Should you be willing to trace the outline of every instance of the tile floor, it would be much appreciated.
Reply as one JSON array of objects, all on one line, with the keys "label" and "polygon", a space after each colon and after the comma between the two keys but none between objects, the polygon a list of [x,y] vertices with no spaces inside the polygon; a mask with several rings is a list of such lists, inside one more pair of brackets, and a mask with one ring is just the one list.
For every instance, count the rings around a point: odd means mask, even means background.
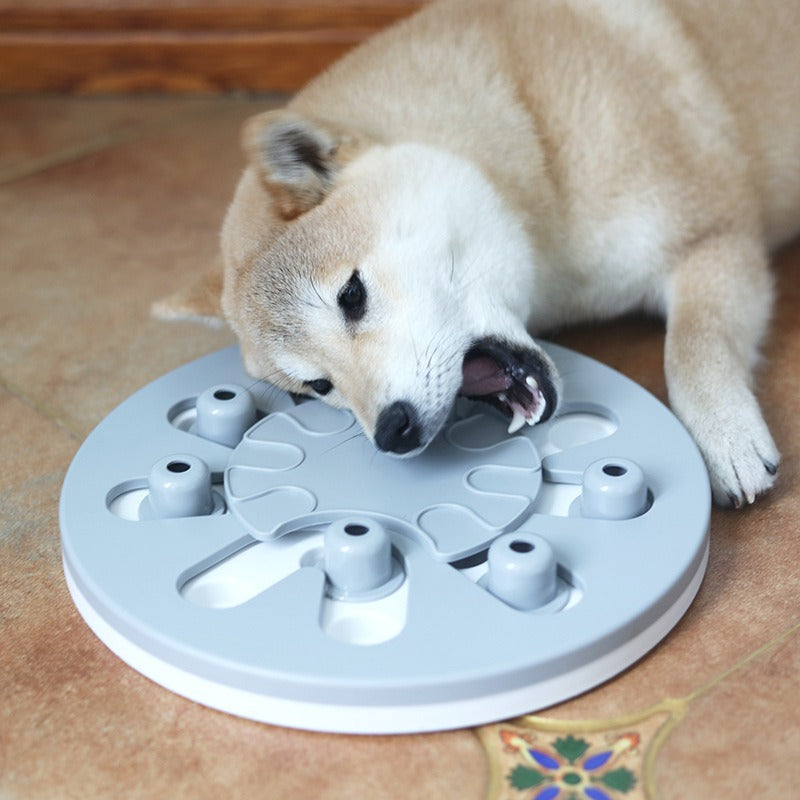
[{"label": "tile floor", "polygon": [[[72,98],[39,96],[0,98],[0,439],[4,453],[0,469],[0,792],[2,800],[45,798],[288,798],[296,795],[324,798],[532,798],[512,787],[496,762],[502,748],[492,728],[414,737],[334,737],[283,730],[227,717],[173,696],[126,668],[93,637],[73,608],[61,575],[57,509],[60,482],[80,442],[110,410],[140,386],[180,364],[232,342],[229,332],[184,324],[165,324],[149,318],[150,303],[180,286],[191,274],[217,258],[218,227],[243,162],[235,142],[241,121],[281,98]],[[764,407],[784,454],[778,487],[770,497],[743,513],[713,512],[710,569],[696,602],[667,640],[632,669],[593,692],[521,722],[531,736],[575,735],[611,741],[612,731],[645,730],[648,713],[655,733],[634,750],[635,786],[612,796],[696,800],[729,797],[792,797],[800,789],[800,383],[800,244],[780,253],[775,268],[781,298],[760,378]],[[611,364],[665,400],[661,366],[662,326],[646,320],[626,320],[605,327],[564,332],[557,340]]]}]

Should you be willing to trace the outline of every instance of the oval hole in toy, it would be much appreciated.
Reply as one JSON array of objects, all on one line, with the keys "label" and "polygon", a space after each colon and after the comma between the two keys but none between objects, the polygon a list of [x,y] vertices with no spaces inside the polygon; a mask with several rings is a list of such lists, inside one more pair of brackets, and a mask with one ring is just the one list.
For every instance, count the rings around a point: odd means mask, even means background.
[{"label": "oval hole in toy", "polygon": [[148,490],[144,479],[127,481],[111,489],[106,498],[106,504],[110,512],[122,519],[130,521],[139,521],[139,508],[143,499],[148,495]]},{"label": "oval hole in toy", "polygon": [[408,606],[408,581],[404,581],[397,590],[382,598],[365,602],[353,602],[324,597],[320,617],[321,630],[331,638],[346,644],[358,646],[374,646],[390,640],[399,635],[406,626]]},{"label": "oval hole in toy", "polygon": [[188,432],[196,419],[196,398],[190,398],[177,403],[170,408],[167,414],[167,418],[170,424],[182,431]]},{"label": "oval hole in toy", "polygon": [[509,548],[513,551],[517,553],[528,553],[533,551],[535,547],[532,543],[521,540],[516,540],[510,543]]},{"label": "oval hole in toy", "polygon": [[567,409],[556,418],[549,426],[548,440],[539,446],[539,454],[543,457],[553,452],[562,451],[610,436],[617,430],[618,426],[611,416],[601,413],[599,409],[577,409],[572,410]]},{"label": "oval hole in toy", "polygon": [[191,585],[182,593],[184,597],[194,604],[208,609],[222,609],[236,607],[259,593],[257,585],[228,576],[217,580],[211,579],[200,581]]},{"label": "oval hole in toy", "polygon": [[267,590],[302,567],[315,565],[319,560],[321,535],[315,530],[302,530],[282,537],[270,543],[254,542],[242,547],[199,572],[192,569],[186,571],[190,578],[178,580],[178,591],[184,599],[198,606],[208,608],[231,608],[241,605],[261,593]]},{"label": "oval hole in toy", "polygon": [[362,536],[368,532],[369,528],[363,525],[357,524],[347,524],[344,529],[347,534],[353,536]]},{"label": "oval hole in toy", "polygon": [[232,399],[236,397],[236,393],[232,391],[228,390],[218,390],[214,392],[214,398],[223,401],[227,401]]},{"label": "oval hole in toy", "polygon": [[603,467],[602,470],[603,473],[611,477],[621,477],[627,474],[627,470],[624,466],[612,464],[608,464]]},{"label": "oval hole in toy", "polygon": [[167,466],[167,471],[178,474],[187,472],[190,468],[190,465],[185,462],[177,461],[172,461]]}]

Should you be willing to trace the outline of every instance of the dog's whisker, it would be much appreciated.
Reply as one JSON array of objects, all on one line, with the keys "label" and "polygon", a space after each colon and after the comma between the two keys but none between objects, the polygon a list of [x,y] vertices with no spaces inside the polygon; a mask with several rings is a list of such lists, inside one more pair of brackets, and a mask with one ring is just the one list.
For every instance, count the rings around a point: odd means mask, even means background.
[{"label": "dog's whisker", "polygon": [[414,354],[415,359],[415,363],[419,364],[419,354],[416,343],[413,327],[410,322],[407,322],[409,332],[409,336]]},{"label": "dog's whisker", "polygon": [[329,449],[323,451],[324,454],[328,454],[345,445],[361,437],[366,438],[366,435],[363,430],[359,428],[359,430],[354,433],[350,436],[343,439],[339,441]]},{"label": "dog's whisker", "polygon": [[323,297],[318,287],[313,275],[309,276],[309,281],[312,288],[316,295],[320,299],[321,306],[314,306],[317,307],[325,307],[329,305]]}]

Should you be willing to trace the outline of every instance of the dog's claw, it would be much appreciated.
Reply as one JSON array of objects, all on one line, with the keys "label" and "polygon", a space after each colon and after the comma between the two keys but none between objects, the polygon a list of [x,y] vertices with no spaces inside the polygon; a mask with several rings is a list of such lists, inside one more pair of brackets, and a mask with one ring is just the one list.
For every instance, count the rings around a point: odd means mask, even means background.
[{"label": "dog's claw", "polygon": [[741,498],[732,492],[728,492],[727,495],[729,502],[729,508],[735,509],[739,509],[741,506]]}]

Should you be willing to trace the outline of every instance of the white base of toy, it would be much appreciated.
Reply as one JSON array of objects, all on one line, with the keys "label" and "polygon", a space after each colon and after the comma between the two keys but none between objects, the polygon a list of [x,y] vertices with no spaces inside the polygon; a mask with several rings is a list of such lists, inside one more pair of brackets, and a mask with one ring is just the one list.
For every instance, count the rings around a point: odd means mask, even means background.
[{"label": "white base of toy", "polygon": [[580,687],[595,687],[617,675],[642,657],[665,637],[687,611],[701,585],[707,567],[708,553],[707,547],[702,563],[681,596],[656,622],[616,649],[593,661],[549,680],[510,692],[499,691],[474,699],[441,703],[373,707],[307,703],[266,696],[222,685],[186,671],[156,657],[124,637],[98,614],[78,588],[65,561],[64,568],[68,588],[78,611],[92,630],[107,647],[135,670],[174,693],[208,707],[248,719],[287,727],[343,734],[408,734],[454,729],[516,716],[567,700],[581,691]]},{"label": "white base of toy", "polygon": [[[504,419],[471,402],[459,403],[443,435],[417,459],[395,459],[375,451],[349,415],[316,401],[297,403],[286,394],[247,378],[235,347],[178,368],[136,393],[105,419],[80,448],[65,478],[60,507],[64,572],[75,606],[98,637],[131,667],[176,693],[210,707],[258,721],[318,731],[371,734],[410,733],[477,725],[540,710],[597,686],[633,664],[660,641],[685,613],[699,588],[707,565],[710,492],[703,462],[691,438],[664,406],[623,376],[583,356],[545,343],[566,381],[558,418],[508,436]],[[240,428],[218,417],[236,406]]]}]

